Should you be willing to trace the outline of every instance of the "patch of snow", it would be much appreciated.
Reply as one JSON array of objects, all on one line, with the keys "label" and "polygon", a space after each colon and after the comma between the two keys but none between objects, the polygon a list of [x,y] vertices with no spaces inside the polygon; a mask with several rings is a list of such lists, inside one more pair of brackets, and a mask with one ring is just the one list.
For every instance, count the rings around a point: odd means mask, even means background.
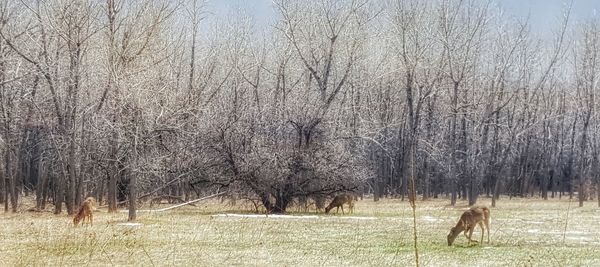
[{"label": "patch of snow", "polygon": [[429,216],[423,216],[421,219],[425,221],[431,222],[435,222],[440,220],[439,219]]},{"label": "patch of snow", "polygon": [[378,218],[372,217],[366,217],[348,216],[341,216],[339,217],[321,217],[324,219],[330,219],[328,218],[335,219],[347,219],[364,220],[375,220]]},{"label": "patch of snow", "polygon": [[223,217],[244,218],[268,218],[289,219],[317,219],[320,217],[313,215],[307,216],[285,215],[275,214],[271,215],[253,214],[217,214],[215,215],[210,215],[213,217]]},{"label": "patch of snow", "polygon": [[580,235],[586,235],[590,232],[576,231],[568,231],[565,233],[569,234]]},{"label": "patch of snow", "polygon": [[566,236],[566,239],[570,240],[587,241],[592,241],[593,239],[589,237],[577,236],[579,237],[573,236]]},{"label": "patch of snow", "polygon": [[[139,213],[146,212],[155,212],[159,210],[150,210],[146,209],[142,209],[141,210],[137,210],[135,211]],[[127,213],[130,211],[126,209],[121,209],[123,210],[119,210],[119,212],[123,213]]]},{"label": "patch of snow", "polygon": [[229,213],[227,214],[219,214],[211,215],[211,217],[219,217],[242,218],[262,218],[291,219],[320,219],[318,218],[325,219],[344,219],[365,220],[375,220],[375,217],[367,217],[345,216],[325,216],[321,217],[316,215],[287,215],[275,214],[271,215],[257,214],[233,214]]},{"label": "patch of snow", "polygon": [[121,226],[136,227],[142,226],[144,224],[138,223],[119,223],[116,225]]},{"label": "patch of snow", "polygon": [[529,233],[540,233],[540,230],[538,229],[530,229],[526,231]]}]

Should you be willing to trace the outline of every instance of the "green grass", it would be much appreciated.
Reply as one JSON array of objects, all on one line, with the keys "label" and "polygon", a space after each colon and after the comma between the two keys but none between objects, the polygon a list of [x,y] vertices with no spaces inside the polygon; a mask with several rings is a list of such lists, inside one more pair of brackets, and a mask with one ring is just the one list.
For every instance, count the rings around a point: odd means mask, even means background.
[{"label": "green grass", "polygon": [[[356,204],[354,217],[374,217],[365,219],[345,218],[341,215],[320,215],[317,219],[249,218],[211,216],[220,213],[245,212],[239,208],[248,206],[242,203],[236,208],[213,201],[161,213],[139,213],[139,222],[142,226],[135,227],[118,225],[126,220],[126,213],[109,214],[100,210],[95,213],[95,224],[91,227],[72,227],[71,218],[65,215],[56,216],[49,213],[0,214],[0,266],[80,265],[89,266],[131,265],[136,266],[236,266],[267,266],[334,266],[347,265],[356,266],[389,265],[402,266],[414,264],[414,253],[412,245],[412,220],[409,204],[398,200],[385,200],[377,202],[365,199]],[[567,200],[502,200],[492,209],[491,244],[466,247],[466,240],[461,234],[451,248],[446,245],[446,235],[466,207],[465,203],[459,203],[455,208],[447,206],[447,200],[419,202],[417,215],[420,257],[422,266],[600,266],[600,209],[591,201],[581,208]],[[480,239],[479,229],[474,232],[474,239]],[[489,199],[482,199],[480,204],[489,204]]]}]

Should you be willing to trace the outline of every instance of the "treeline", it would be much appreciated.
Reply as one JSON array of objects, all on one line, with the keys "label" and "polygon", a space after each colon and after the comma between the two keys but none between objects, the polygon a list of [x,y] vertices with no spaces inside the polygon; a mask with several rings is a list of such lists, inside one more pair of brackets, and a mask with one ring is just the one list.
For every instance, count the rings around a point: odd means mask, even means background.
[{"label": "treeline", "polygon": [[599,21],[572,22],[569,8],[556,21],[554,36],[539,35],[526,18],[507,16],[492,1],[428,0],[371,1],[367,0],[274,1],[275,18],[268,28],[257,27],[249,15],[233,11],[226,19],[212,17],[206,2],[199,0],[165,1],[154,0],[58,1],[5,1],[0,4],[0,112],[1,163],[0,200],[7,210],[17,211],[20,196],[35,193],[36,209],[42,210],[51,202],[55,213],[73,212],[86,196],[94,196],[114,212],[119,204],[127,204],[134,220],[137,201],[162,197],[184,200],[218,190],[228,190],[230,197],[256,199],[270,212],[284,212],[295,200],[318,199],[345,191],[373,193],[375,200],[386,195],[397,197],[447,197],[452,205],[461,197],[474,204],[482,194],[497,200],[500,195],[553,197],[578,193],[580,204],[598,188],[598,128],[595,98],[600,61]]}]

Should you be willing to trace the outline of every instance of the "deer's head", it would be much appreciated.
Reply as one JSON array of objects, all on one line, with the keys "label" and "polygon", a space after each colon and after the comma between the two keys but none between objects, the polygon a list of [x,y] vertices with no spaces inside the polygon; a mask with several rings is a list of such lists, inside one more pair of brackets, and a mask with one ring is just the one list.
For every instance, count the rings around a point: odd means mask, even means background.
[{"label": "deer's head", "polygon": [[456,227],[452,227],[449,234],[448,234],[447,238],[448,246],[451,246],[454,241],[460,232],[459,231]]}]

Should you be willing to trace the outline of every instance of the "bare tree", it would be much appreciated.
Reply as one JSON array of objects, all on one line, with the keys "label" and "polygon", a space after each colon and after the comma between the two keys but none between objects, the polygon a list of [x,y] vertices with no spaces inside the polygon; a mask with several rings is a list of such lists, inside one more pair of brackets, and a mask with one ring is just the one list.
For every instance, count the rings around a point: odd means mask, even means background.
[{"label": "bare tree", "polygon": [[585,184],[588,174],[590,164],[590,160],[588,155],[590,134],[589,130],[590,126],[591,118],[595,116],[595,94],[599,70],[600,60],[599,56],[600,50],[599,44],[600,38],[600,33],[598,23],[594,21],[584,26],[582,36],[582,40],[580,44],[579,53],[576,52],[575,67],[575,72],[577,95],[577,103],[581,103],[578,112],[581,117],[582,128],[579,146],[578,165],[577,175],[579,192],[578,191],[579,205],[581,208],[584,202],[586,189]]},{"label": "bare tree", "polygon": [[59,214],[64,201],[70,214],[85,195],[94,195],[113,212],[123,203],[129,203],[129,220],[135,220],[138,201],[155,197],[182,200],[216,190],[228,189],[231,197],[245,197],[261,203],[270,212],[283,212],[297,200],[321,199],[343,191],[372,192],[375,200],[385,196],[408,197],[414,208],[418,194],[424,198],[447,196],[454,205],[461,197],[473,205],[484,192],[495,205],[502,194],[523,198],[538,194],[545,199],[568,192],[583,204],[589,183],[598,183],[598,139],[595,108],[598,30],[594,21],[575,26],[570,24],[568,7],[549,43],[537,36],[527,21],[496,12],[490,1],[450,1],[399,0],[386,2],[362,0],[274,1],[277,21],[270,27],[258,30],[251,17],[240,10],[224,19],[213,17],[204,0],[166,2],[154,0],[137,1],[109,0],[97,1],[12,1],[0,3],[0,129],[3,178],[0,185],[5,210],[16,210],[21,192],[36,191],[36,208],[43,209],[47,200],[52,199]]}]

